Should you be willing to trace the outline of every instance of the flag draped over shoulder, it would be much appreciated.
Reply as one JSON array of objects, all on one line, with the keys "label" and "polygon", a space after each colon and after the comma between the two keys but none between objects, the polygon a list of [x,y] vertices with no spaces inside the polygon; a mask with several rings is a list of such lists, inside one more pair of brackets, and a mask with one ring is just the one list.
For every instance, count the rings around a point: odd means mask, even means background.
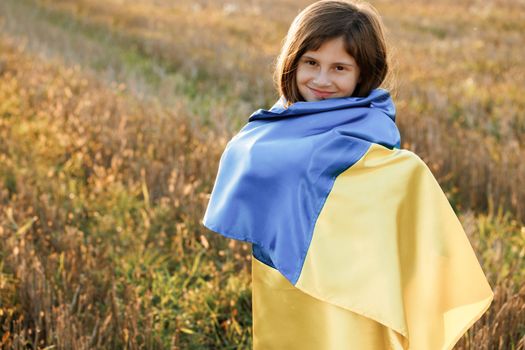
[{"label": "flag draped over shoulder", "polygon": [[251,115],[247,124],[230,140],[221,158],[217,177],[203,221],[206,227],[227,237],[250,242],[253,247],[253,295],[254,349],[451,349],[463,334],[489,307],[493,294],[465,233],[446,197],[426,164],[415,153],[400,149],[400,135],[395,123],[395,108],[389,93],[382,89],[374,89],[368,97],[335,98],[316,102],[297,102],[285,109],[282,98],[270,110],[258,110]]}]

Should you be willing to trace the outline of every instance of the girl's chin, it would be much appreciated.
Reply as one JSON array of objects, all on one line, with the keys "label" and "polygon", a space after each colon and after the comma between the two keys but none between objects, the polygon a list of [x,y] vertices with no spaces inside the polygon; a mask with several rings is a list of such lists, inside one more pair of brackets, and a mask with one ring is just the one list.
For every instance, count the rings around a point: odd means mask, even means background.
[{"label": "girl's chin", "polygon": [[336,94],[331,94],[331,95],[326,97],[322,96],[318,96],[314,94],[305,94],[300,96],[304,97],[303,98],[303,101],[308,102],[317,102],[325,100],[344,97]]},{"label": "girl's chin", "polygon": [[311,97],[306,100],[309,102],[316,102],[325,100],[332,99],[340,97],[341,96],[336,96],[332,95],[328,97],[311,96]]}]

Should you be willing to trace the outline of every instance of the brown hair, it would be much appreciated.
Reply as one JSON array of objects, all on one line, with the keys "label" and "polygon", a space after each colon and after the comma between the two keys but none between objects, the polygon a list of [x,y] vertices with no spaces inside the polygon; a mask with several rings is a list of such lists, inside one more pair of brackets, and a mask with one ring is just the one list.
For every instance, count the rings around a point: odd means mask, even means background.
[{"label": "brown hair", "polygon": [[307,7],[297,15],[291,25],[277,60],[275,72],[275,81],[280,94],[287,100],[286,106],[305,99],[300,95],[296,82],[296,71],[299,60],[304,53],[310,50],[317,50],[325,41],[343,36],[346,50],[356,61],[360,70],[360,80],[351,96],[365,97],[375,88],[379,87],[387,75],[388,67],[383,25],[380,16],[373,6],[367,3],[354,2],[341,0],[321,0]]}]

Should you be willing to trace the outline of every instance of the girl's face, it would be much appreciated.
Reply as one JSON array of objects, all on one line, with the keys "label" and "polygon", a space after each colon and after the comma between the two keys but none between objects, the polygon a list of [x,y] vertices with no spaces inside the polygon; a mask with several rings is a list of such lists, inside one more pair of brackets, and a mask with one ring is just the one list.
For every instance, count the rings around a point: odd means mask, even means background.
[{"label": "girl's face", "polygon": [[347,97],[352,94],[359,80],[359,69],[354,58],[345,50],[343,38],[339,37],[327,41],[322,44],[318,50],[314,51],[311,50],[304,53],[299,60],[296,75],[296,84],[301,95],[307,102],[318,101],[330,98],[343,97]]}]

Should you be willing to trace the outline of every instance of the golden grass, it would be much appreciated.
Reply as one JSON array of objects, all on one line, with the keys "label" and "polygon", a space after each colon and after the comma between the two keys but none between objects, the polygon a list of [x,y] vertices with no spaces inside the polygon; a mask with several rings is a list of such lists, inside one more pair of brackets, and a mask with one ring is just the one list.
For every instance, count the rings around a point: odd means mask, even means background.
[{"label": "golden grass", "polygon": [[[270,80],[271,63],[289,22],[306,1],[189,1],[111,0],[54,1],[6,0],[0,6],[9,16],[2,19],[11,36],[19,38],[24,32],[27,51],[51,51],[78,65],[46,64],[19,51],[13,40],[0,41],[0,241],[0,345],[16,349],[52,346],[61,349],[113,348],[244,349],[251,346],[250,247],[221,238],[204,230],[200,223],[224,144],[253,111],[276,98]],[[458,343],[457,349],[525,349],[525,206],[524,166],[525,101],[520,90],[525,78],[520,68],[525,46],[523,41],[522,4],[513,1],[457,2],[440,0],[434,3],[374,1],[387,22],[397,82],[395,93],[403,144],[427,161],[460,217],[482,266],[496,292],[493,306]],[[146,102],[133,96],[143,93],[165,98]]]},{"label": "golden grass", "polygon": [[[2,211],[0,215],[1,261],[0,278],[2,346],[21,349],[36,343],[41,348],[52,344],[60,349],[115,348],[162,348],[189,349],[212,348],[249,348],[251,328],[251,302],[249,288],[249,251],[247,245],[224,240],[204,232],[199,223],[213,179],[219,155],[226,141],[211,130],[196,135],[188,126],[182,111],[175,113],[138,103],[126,95],[122,85],[106,88],[75,70],[45,65],[28,58],[8,44],[2,42],[0,95],[1,147],[0,169]],[[457,345],[459,349],[507,349],[523,337],[525,296],[523,286],[525,266],[524,228],[506,215],[475,217],[471,211],[460,217],[496,294],[494,305]]]},{"label": "golden grass", "polygon": [[3,346],[21,349],[33,344],[43,347],[54,344],[59,349],[116,348],[190,348],[194,345],[226,348],[233,344],[248,344],[250,306],[249,279],[246,262],[250,256],[247,245],[231,245],[203,231],[200,221],[221,149],[226,140],[210,131],[196,135],[190,129],[182,111],[168,111],[153,105],[145,106],[127,97],[121,86],[106,87],[79,74],[78,70],[47,66],[27,58],[2,41],[1,47],[0,162],[0,235],[3,243],[0,249],[2,298],[0,321]]},{"label": "golden grass", "polygon": [[[525,103],[521,89],[525,81],[520,59],[525,56],[522,18],[525,8],[521,2],[493,0],[481,3],[444,0],[429,2],[399,1],[372,1],[383,15],[388,31],[392,68],[391,83],[398,109],[397,121],[403,136],[403,146],[416,152],[430,165],[457,210],[469,209],[494,213],[501,207],[512,212],[521,222],[525,217],[525,153]],[[2,6],[8,14],[6,28],[16,34],[31,33],[27,40],[30,47],[33,40],[88,66],[104,70],[110,78],[125,82],[131,91],[162,98],[162,105],[183,107],[197,126],[205,124],[230,135],[239,129],[251,111],[272,104],[276,96],[271,80],[272,64],[288,25],[299,9],[310,2],[301,0],[248,2],[242,1],[167,1],[81,0],[77,1],[7,0]],[[68,42],[74,50],[62,47],[56,43]],[[29,10],[35,14],[30,21],[24,18]],[[54,32],[52,41],[48,34]]]}]

